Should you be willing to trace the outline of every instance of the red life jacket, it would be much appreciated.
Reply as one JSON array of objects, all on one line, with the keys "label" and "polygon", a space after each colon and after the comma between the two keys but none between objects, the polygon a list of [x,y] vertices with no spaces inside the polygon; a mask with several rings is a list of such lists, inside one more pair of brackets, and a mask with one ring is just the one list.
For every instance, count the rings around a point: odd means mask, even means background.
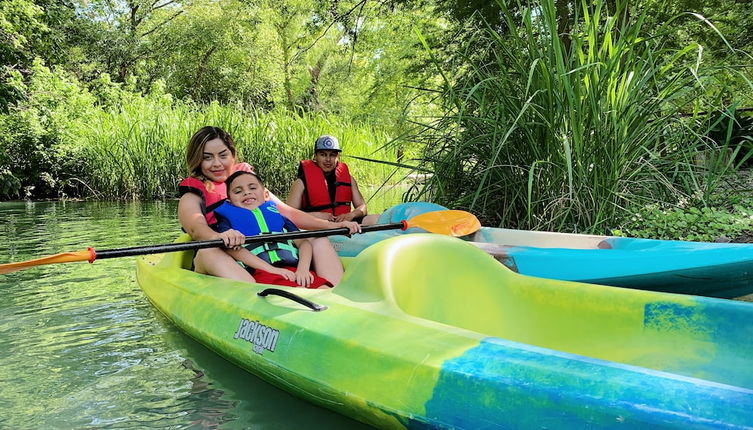
[{"label": "red life jacket", "polygon": [[226,184],[213,182],[213,190],[209,192],[204,182],[194,177],[189,177],[180,182],[179,187],[179,193],[181,196],[186,193],[191,193],[199,195],[202,199],[201,206],[201,211],[206,218],[208,225],[213,226],[217,221],[213,211],[225,201],[226,195]]},{"label": "red life jacket", "polygon": [[336,216],[349,213],[351,210],[352,196],[352,188],[351,177],[347,165],[342,162],[338,162],[335,171],[335,200],[331,201],[328,185],[323,171],[311,160],[304,160],[300,162],[299,175],[304,182],[305,192],[302,210],[306,212],[330,212]]},{"label": "red life jacket", "polygon": [[[218,222],[214,214],[214,209],[221,205],[227,197],[227,192],[225,182],[212,182],[212,191],[207,190],[205,182],[193,177],[188,177],[179,183],[179,195],[181,196],[189,192],[197,195],[202,198],[201,209],[210,227]],[[233,172],[242,170],[254,172],[253,166],[245,162],[236,164],[233,169]]]}]

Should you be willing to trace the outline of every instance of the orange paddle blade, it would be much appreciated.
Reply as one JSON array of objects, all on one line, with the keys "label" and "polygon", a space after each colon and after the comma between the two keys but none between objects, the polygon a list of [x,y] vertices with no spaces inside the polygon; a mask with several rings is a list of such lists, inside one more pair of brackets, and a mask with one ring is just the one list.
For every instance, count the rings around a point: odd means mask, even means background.
[{"label": "orange paddle blade", "polygon": [[90,250],[61,253],[37,259],[14,263],[0,264],[0,274],[5,274],[35,266],[50,264],[71,262],[84,261],[93,261],[95,257],[94,249],[88,249]]},{"label": "orange paddle blade", "polygon": [[441,211],[427,212],[414,217],[407,221],[408,228],[414,227],[418,227],[430,232],[458,237],[467,235],[478,231],[481,227],[480,221],[472,214],[468,212],[457,210],[443,210]]}]

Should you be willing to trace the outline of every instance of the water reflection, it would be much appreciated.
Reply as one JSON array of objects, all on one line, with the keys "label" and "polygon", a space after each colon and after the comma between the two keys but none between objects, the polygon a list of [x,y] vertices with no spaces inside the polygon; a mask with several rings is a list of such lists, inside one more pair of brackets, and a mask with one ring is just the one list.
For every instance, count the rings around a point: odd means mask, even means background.
[{"label": "water reflection", "polygon": [[[299,400],[269,385],[226,361],[184,335],[150,305],[136,284],[133,257],[85,263],[56,264],[0,275],[0,407],[0,428],[297,428],[304,427],[351,428],[366,427],[344,417]],[[171,242],[180,230],[175,218],[176,202],[138,203],[106,202],[0,202],[0,263],[24,260],[60,252],[84,249],[89,246],[104,249]]]}]

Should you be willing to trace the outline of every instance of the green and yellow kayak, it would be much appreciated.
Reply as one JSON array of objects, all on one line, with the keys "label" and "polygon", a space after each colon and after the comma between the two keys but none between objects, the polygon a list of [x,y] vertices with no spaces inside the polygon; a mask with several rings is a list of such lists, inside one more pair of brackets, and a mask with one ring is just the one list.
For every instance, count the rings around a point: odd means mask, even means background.
[{"label": "green and yellow kayak", "polygon": [[[137,269],[138,282],[154,305],[186,333],[245,369],[298,396],[380,428],[571,428],[598,427],[751,428],[753,417],[753,304],[740,302],[542,279],[516,274],[479,249],[460,240],[436,235],[412,234],[389,239],[373,245],[354,258],[345,258],[346,274],[339,287],[331,290],[308,290],[230,281],[190,272],[191,251],[139,258]],[[309,301],[307,306],[284,296]]]}]

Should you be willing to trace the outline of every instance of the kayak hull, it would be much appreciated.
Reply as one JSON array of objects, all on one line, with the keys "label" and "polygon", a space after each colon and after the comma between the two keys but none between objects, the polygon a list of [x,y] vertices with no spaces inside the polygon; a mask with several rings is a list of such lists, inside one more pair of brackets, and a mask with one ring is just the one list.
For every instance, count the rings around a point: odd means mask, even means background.
[{"label": "kayak hull", "polygon": [[353,259],[346,259],[346,276],[334,290],[313,290],[279,287],[327,308],[318,312],[274,294],[258,296],[271,286],[225,280],[189,272],[191,253],[185,252],[139,258],[137,265],[137,280],[151,302],[183,331],[241,367],[302,398],[380,428],[577,428],[590,427],[745,428],[753,423],[753,310],[750,304],[534,278],[513,273],[485,253],[461,240],[418,233],[381,242]]}]

